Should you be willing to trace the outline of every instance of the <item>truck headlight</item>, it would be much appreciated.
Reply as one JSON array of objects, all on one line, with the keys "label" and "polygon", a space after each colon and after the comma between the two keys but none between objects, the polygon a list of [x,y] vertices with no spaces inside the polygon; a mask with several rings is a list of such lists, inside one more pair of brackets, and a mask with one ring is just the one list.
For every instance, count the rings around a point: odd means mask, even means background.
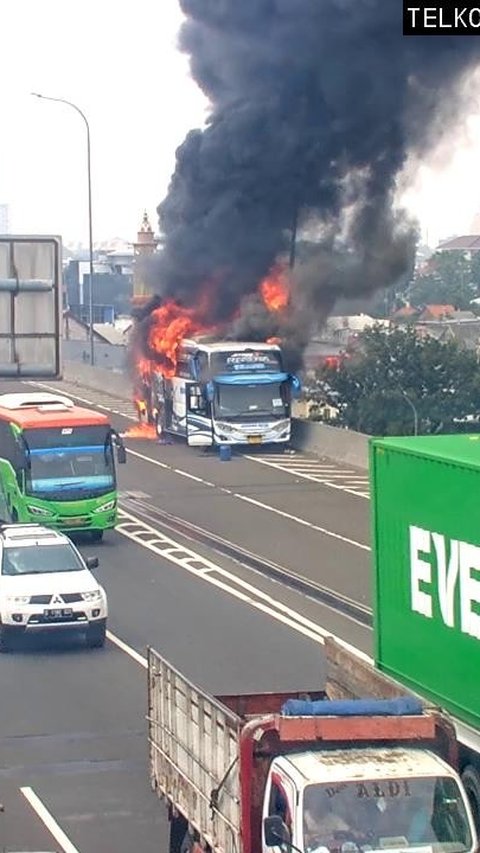
[{"label": "truck headlight", "polygon": [[88,592],[82,593],[82,597],[84,601],[91,602],[99,602],[102,598],[102,590],[98,588],[98,589]]},{"label": "truck headlight", "polygon": [[47,516],[51,516],[54,514],[50,510],[34,505],[27,505],[27,508],[30,513],[34,515],[46,517]]},{"label": "truck headlight", "polygon": [[114,509],[116,506],[116,501],[117,500],[113,499],[98,507],[93,511],[96,513],[103,512],[107,512]]}]

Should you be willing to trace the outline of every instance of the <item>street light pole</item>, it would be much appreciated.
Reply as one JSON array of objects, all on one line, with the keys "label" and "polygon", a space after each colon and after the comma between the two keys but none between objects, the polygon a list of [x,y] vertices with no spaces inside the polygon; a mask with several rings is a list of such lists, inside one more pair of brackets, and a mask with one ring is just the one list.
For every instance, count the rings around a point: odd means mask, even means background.
[{"label": "street light pole", "polygon": [[87,170],[88,192],[88,211],[89,233],[89,276],[90,280],[89,295],[89,331],[90,353],[90,364],[94,366],[94,335],[93,312],[93,238],[92,211],[91,161],[90,129],[88,120],[82,110],[75,104],[65,99],[48,96],[37,93],[30,93],[35,97],[49,101],[61,103],[71,107],[79,114],[85,123],[87,138]]},{"label": "street light pole", "polygon": [[418,433],[418,415],[417,410],[415,406],[412,401],[406,393],[401,387],[400,389],[403,396],[410,406],[413,412],[414,418],[414,435],[416,436]]}]

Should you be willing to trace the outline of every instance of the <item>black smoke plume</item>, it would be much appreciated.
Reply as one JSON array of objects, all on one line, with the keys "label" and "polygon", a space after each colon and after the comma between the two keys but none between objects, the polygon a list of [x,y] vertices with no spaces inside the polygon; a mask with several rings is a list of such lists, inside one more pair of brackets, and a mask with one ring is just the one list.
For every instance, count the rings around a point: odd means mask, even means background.
[{"label": "black smoke plume", "polygon": [[398,177],[409,157],[419,161],[465,109],[465,81],[480,59],[480,39],[464,37],[403,37],[401,0],[179,0],[186,19],[180,34],[180,47],[190,56],[192,75],[211,102],[210,120],[204,130],[192,130],[177,151],[176,165],[167,196],[157,210],[166,245],[149,274],[155,292],[193,306],[203,285],[215,276],[220,281],[209,321],[221,323],[238,312],[232,334],[265,337],[282,318],[268,316],[253,294],[275,261],[289,254],[292,231],[309,232],[315,246],[309,259],[295,264],[292,305],[283,328],[295,348],[305,345],[311,322],[326,315],[340,296],[358,296],[395,283],[411,265],[417,233],[405,213],[393,207]]}]

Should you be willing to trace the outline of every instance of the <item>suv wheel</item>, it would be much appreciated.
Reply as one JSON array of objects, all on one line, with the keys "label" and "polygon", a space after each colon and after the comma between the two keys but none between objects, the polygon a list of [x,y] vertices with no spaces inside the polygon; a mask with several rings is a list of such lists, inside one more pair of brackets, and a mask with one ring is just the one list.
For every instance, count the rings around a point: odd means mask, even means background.
[{"label": "suv wheel", "polygon": [[106,633],[106,619],[88,625],[89,626],[86,633],[86,644],[88,648],[100,648],[105,645]]},{"label": "suv wheel", "polygon": [[0,653],[9,653],[12,649],[12,642],[13,638],[16,633],[15,629],[10,626],[0,625]]}]

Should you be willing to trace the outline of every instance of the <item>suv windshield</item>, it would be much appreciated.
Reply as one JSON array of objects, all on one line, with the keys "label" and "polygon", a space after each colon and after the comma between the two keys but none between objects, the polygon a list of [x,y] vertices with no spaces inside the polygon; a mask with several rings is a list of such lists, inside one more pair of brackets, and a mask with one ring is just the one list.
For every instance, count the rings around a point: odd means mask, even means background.
[{"label": "suv windshield", "polygon": [[15,576],[20,575],[75,571],[83,571],[85,567],[76,552],[68,545],[43,545],[39,547],[4,547],[1,570],[3,575]]},{"label": "suv windshield", "polygon": [[464,853],[471,849],[472,842],[467,815],[461,793],[454,779],[447,777],[427,777],[354,782],[343,782],[330,785],[310,785],[304,791],[304,845],[306,853],[319,849],[344,853],[360,853],[385,849],[406,851],[410,848],[423,848],[441,853]]}]

